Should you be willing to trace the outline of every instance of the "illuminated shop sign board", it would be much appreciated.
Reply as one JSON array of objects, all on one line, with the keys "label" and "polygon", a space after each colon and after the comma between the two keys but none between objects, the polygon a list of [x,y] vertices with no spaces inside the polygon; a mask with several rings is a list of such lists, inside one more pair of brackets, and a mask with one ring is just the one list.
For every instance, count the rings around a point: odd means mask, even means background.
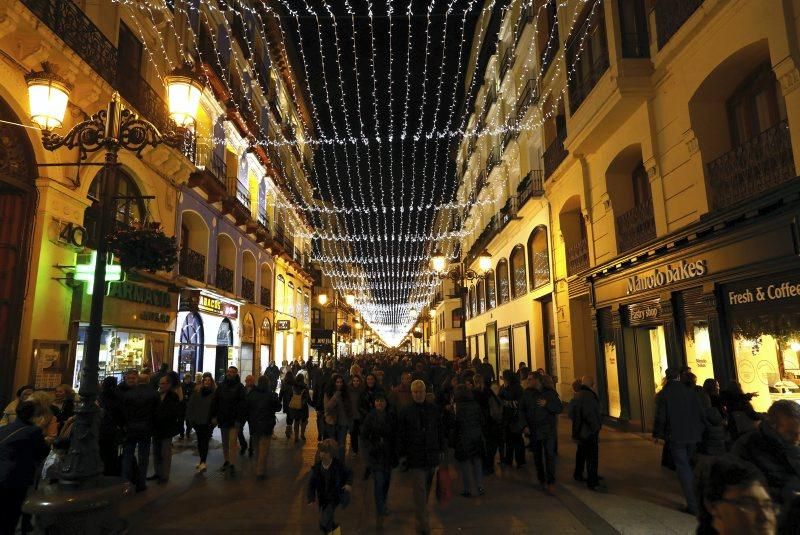
[{"label": "illuminated shop sign board", "polygon": [[627,306],[628,318],[628,323],[631,325],[635,325],[648,323],[657,320],[660,314],[660,302],[657,298],[656,300],[632,304]]},{"label": "illuminated shop sign board", "polygon": [[281,331],[286,331],[291,329],[290,324],[291,324],[290,320],[278,320],[275,322],[276,326],[276,330]]},{"label": "illuminated shop sign board", "polygon": [[238,319],[238,306],[224,302],[217,298],[201,294],[199,297],[198,306],[198,310],[204,312],[222,316],[232,319]]},{"label": "illuminated shop sign board", "polygon": [[199,290],[186,289],[181,291],[179,310],[182,311],[201,312],[229,318],[234,320],[238,319],[238,305],[225,301],[215,296],[203,293]]},{"label": "illuminated shop sign board", "polygon": [[756,305],[762,303],[769,303],[778,304],[800,299],[800,282],[791,279],[791,277],[786,277],[786,279],[782,279],[767,281],[748,281],[747,283],[730,285],[725,289],[725,301],[729,306]]},{"label": "illuminated shop sign board", "polygon": [[[75,267],[74,279],[81,281],[86,282],[86,291],[90,296],[93,292],[93,288],[95,272],[97,263],[97,254],[94,250],[91,254],[89,263],[83,264],[78,263]],[[122,267],[117,264],[109,263],[106,265],[105,282],[119,281],[122,279]]]},{"label": "illuminated shop sign board", "polygon": [[149,305],[161,308],[172,309],[171,295],[168,292],[154,289],[130,282],[127,281],[123,282],[110,282],[106,296],[115,298],[145,305]]},{"label": "illuminated shop sign board", "polygon": [[675,264],[668,264],[665,266],[660,266],[649,272],[634,275],[628,278],[627,283],[627,295],[646,291],[670,285],[671,284],[705,276],[708,272],[706,259],[699,259],[695,261],[690,261],[682,260]]}]

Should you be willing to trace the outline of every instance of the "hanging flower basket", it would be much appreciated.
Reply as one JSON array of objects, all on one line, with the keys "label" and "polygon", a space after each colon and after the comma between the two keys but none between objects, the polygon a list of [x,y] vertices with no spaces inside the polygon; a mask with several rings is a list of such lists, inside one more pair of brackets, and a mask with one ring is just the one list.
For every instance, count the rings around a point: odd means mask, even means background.
[{"label": "hanging flower basket", "polygon": [[351,334],[351,328],[348,324],[344,323],[338,327],[337,332],[342,335],[347,335]]},{"label": "hanging flower basket", "polygon": [[177,262],[178,254],[176,239],[165,235],[159,223],[149,223],[143,226],[120,228],[108,236],[109,248],[120,260],[120,264],[125,271],[133,269],[145,270],[154,273],[158,271],[171,271]]}]

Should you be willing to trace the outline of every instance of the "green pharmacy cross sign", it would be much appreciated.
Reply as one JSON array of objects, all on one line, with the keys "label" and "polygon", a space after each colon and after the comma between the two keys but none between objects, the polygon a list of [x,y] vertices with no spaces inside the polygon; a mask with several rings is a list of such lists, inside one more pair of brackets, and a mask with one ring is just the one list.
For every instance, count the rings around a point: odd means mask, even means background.
[{"label": "green pharmacy cross sign", "polygon": [[[91,256],[91,261],[87,264],[77,264],[75,267],[74,279],[86,282],[86,286],[87,294],[91,295],[93,293],[94,277],[97,259],[97,255],[96,251],[92,251]],[[122,268],[119,264],[108,263],[106,266],[105,281],[110,282],[122,280]]]}]

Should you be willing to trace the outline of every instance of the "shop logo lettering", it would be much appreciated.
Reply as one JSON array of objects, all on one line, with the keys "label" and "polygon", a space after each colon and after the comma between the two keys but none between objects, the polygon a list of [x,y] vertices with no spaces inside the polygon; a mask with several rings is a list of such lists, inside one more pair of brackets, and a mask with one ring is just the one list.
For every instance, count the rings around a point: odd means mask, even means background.
[{"label": "shop logo lettering", "polygon": [[677,282],[703,276],[707,273],[707,267],[705,258],[692,262],[680,261],[678,265],[668,265],[662,268],[656,268],[652,274],[644,276],[635,275],[628,278],[627,291],[628,294],[654,289]]},{"label": "shop logo lettering", "polygon": [[658,317],[659,309],[658,307],[646,307],[644,308],[630,309],[630,321],[640,321],[648,319],[653,319]]},{"label": "shop logo lettering", "polygon": [[800,296],[800,284],[790,283],[785,281],[780,284],[772,284],[767,286],[765,290],[764,286],[755,287],[754,290],[747,288],[742,291],[728,291],[729,305],[738,305],[778,300]]},{"label": "shop logo lettering", "polygon": [[153,289],[129,282],[111,282],[109,286],[107,294],[108,296],[145,305],[150,305],[162,308],[172,309],[171,299],[169,293]]}]

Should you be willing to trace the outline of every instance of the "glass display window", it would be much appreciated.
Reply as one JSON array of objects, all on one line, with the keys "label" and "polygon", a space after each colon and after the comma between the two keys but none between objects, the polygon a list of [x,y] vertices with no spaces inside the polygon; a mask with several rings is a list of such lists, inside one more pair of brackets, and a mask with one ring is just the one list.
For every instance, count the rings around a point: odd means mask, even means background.
[{"label": "glass display window", "polygon": [[697,384],[702,386],[705,380],[714,378],[714,370],[708,324],[706,321],[696,321],[687,325],[687,327],[684,339],[687,365],[697,377]]},{"label": "glass display window", "polygon": [[512,370],[510,328],[504,328],[502,329],[498,329],[498,347],[499,365],[500,367],[499,374],[506,370]]},{"label": "glass display window", "polygon": [[[164,359],[169,334],[144,331],[129,330],[110,327],[104,327],[101,339],[99,358],[98,380],[102,381],[106,376],[115,376],[121,382],[126,371],[133,369],[141,371],[145,368],[152,370],[159,368]],[[87,334],[87,326],[82,324],[79,328],[73,379],[73,386],[75,390],[79,388]]]},{"label": "glass display window", "polygon": [[756,394],[751,401],[755,410],[765,413],[773,402],[780,399],[792,399],[800,404],[800,331],[796,335],[762,334],[749,333],[733,330],[733,346],[738,379],[744,392]]},{"label": "glass display window", "polygon": [[621,414],[621,398],[620,393],[618,364],[616,347],[614,343],[607,341],[603,342],[608,400],[609,416],[618,418]]}]

